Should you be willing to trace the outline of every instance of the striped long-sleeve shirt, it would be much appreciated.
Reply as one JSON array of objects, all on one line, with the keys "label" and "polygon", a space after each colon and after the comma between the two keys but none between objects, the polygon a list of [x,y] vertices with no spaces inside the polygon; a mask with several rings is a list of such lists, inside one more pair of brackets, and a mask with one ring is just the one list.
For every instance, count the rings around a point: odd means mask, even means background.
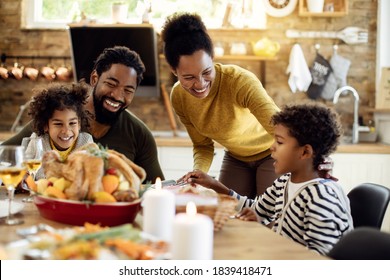
[{"label": "striped long-sleeve shirt", "polygon": [[273,229],[274,231],[295,241],[321,254],[326,254],[341,237],[347,232],[353,229],[353,224],[350,212],[349,200],[339,184],[331,180],[312,181],[304,185],[295,193],[294,197],[287,201],[287,186],[290,178],[290,174],[285,174],[274,181],[273,185],[267,189],[263,195],[253,200],[231,191],[231,195],[239,200],[239,210],[245,207],[250,207],[255,211],[259,221],[264,224],[274,222]]}]

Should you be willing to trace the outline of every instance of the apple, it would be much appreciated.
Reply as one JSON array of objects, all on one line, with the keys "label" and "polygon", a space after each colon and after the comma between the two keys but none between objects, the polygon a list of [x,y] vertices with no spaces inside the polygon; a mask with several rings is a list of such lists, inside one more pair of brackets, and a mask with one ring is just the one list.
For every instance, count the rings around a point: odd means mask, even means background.
[{"label": "apple", "polygon": [[48,179],[42,178],[44,179],[40,179],[36,182],[37,186],[37,192],[41,194],[43,194],[49,186],[50,183],[51,185],[51,183]]},{"label": "apple", "polygon": [[68,187],[71,185],[71,182],[68,181],[64,178],[62,177],[60,178],[55,181],[54,180],[53,187],[56,188],[62,192]]}]

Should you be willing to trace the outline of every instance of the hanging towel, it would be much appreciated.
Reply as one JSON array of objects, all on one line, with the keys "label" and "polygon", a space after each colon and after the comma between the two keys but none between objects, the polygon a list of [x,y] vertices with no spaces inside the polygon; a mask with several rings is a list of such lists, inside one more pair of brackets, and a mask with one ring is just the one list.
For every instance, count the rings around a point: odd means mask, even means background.
[{"label": "hanging towel", "polygon": [[336,78],[339,87],[346,86],[347,84],[347,76],[351,63],[351,61],[337,54],[334,54],[331,59],[330,62]]},{"label": "hanging towel", "polygon": [[290,74],[288,81],[291,90],[294,94],[297,90],[300,91],[307,91],[312,81],[312,78],[304,56],[301,48],[299,44],[294,44],[290,53],[289,64],[285,74]]},{"label": "hanging towel", "polygon": [[315,59],[312,66],[310,70],[312,77],[312,82],[309,87],[307,93],[310,99],[316,99],[320,97],[329,76],[332,71],[332,68],[330,64],[322,55],[317,52]]},{"label": "hanging towel", "polygon": [[334,94],[335,92],[338,88],[338,84],[334,73],[332,71],[329,76],[321,93],[321,97],[324,99],[329,100],[333,100]]},{"label": "hanging towel", "polygon": [[329,62],[332,68],[333,72],[329,76],[324,88],[321,94],[321,97],[328,100],[332,100],[334,96],[335,91],[339,88],[347,85],[347,76],[351,63],[351,61],[341,56],[336,53],[334,53],[331,58]]}]

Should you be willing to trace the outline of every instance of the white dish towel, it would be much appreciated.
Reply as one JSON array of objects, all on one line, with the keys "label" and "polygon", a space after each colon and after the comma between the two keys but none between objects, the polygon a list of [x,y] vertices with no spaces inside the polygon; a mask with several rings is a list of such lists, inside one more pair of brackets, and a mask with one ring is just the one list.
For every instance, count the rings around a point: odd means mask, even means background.
[{"label": "white dish towel", "polygon": [[300,91],[307,91],[312,81],[312,77],[308,66],[302,50],[299,44],[295,43],[291,50],[289,60],[289,64],[286,71],[286,74],[290,74],[288,81],[291,90],[294,94],[297,90]]}]

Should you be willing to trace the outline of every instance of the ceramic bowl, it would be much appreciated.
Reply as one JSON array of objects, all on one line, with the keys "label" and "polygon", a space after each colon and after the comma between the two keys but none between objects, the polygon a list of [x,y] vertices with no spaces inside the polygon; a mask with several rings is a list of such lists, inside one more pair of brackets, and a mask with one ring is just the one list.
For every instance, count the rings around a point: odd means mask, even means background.
[{"label": "ceramic bowl", "polygon": [[94,224],[99,224],[102,226],[115,226],[127,223],[132,223],[136,217],[141,208],[140,199],[132,202],[99,203],[92,203],[68,200],[58,199],[37,195],[34,198],[34,202],[38,209],[41,216],[47,219],[66,224],[79,226],[83,226],[86,222]]}]

